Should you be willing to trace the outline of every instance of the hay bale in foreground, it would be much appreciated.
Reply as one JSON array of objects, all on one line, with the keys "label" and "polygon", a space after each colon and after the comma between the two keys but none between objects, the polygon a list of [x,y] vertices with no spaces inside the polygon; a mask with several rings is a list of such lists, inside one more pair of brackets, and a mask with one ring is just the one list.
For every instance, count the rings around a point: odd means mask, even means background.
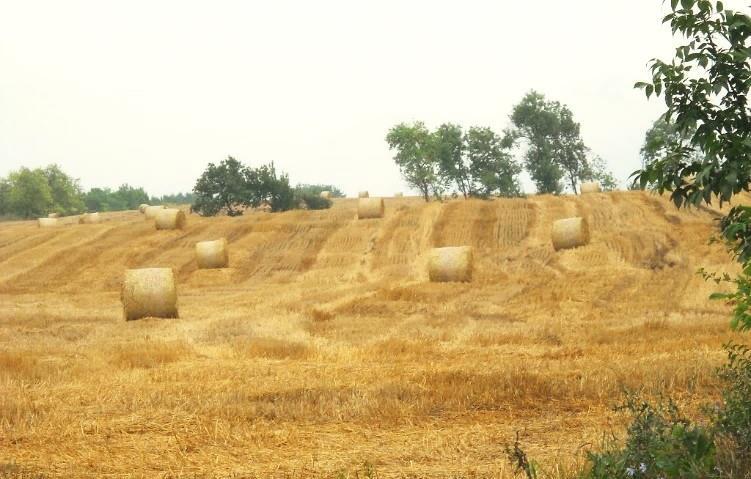
[{"label": "hay bale in foreground", "polygon": [[431,250],[429,256],[428,269],[430,281],[435,282],[469,282],[472,280],[473,268],[473,251],[471,246],[462,246],[460,247],[449,247],[435,248]]},{"label": "hay bale in foreground", "polygon": [[360,198],[358,201],[358,219],[382,218],[384,215],[384,202],[382,198]]},{"label": "hay bale in foreground", "polygon": [[358,194],[358,198],[369,198],[369,192],[367,191],[360,191]]},{"label": "hay bale in foreground", "polygon": [[177,295],[174,273],[171,268],[146,268],[126,270],[121,292],[121,298],[125,321],[134,320],[146,317],[178,318]]},{"label": "hay bale in foreground", "polygon": [[185,226],[186,218],[185,213],[179,209],[162,209],[156,213],[155,221],[156,229],[159,230],[168,230],[181,229]]},{"label": "hay bale in foreground", "polygon": [[331,195],[332,196],[330,191],[323,191],[320,193],[320,197],[324,199],[331,199]]},{"label": "hay bale in foreground", "polygon": [[589,225],[586,219],[581,217],[574,217],[554,221],[551,235],[553,244],[555,250],[574,248],[588,244],[590,239]]},{"label": "hay bale in foreground", "polygon": [[144,214],[146,219],[149,220],[154,219],[159,211],[164,210],[166,207],[162,205],[158,206],[147,206],[145,207],[143,212]]},{"label": "hay bale in foreground", "polygon": [[582,183],[580,187],[580,194],[594,193],[598,193],[602,191],[601,186],[599,182],[589,182],[585,183]]},{"label": "hay bale in foreground", "polygon": [[60,225],[61,224],[58,220],[57,218],[51,218],[47,217],[49,218],[38,218],[38,225],[40,228],[55,227]]},{"label": "hay bale in foreground", "polygon": [[79,224],[93,224],[100,223],[101,220],[98,212],[93,212],[95,213],[86,213],[80,216],[78,220]]},{"label": "hay bale in foreground", "polygon": [[196,258],[199,269],[226,268],[229,262],[227,240],[223,238],[213,241],[205,241],[196,243]]},{"label": "hay bale in foreground", "polygon": [[151,205],[145,204],[140,204],[138,208],[139,212],[141,213],[145,213],[145,209]]},{"label": "hay bale in foreground", "polygon": [[60,218],[60,214],[58,213],[49,213],[47,217],[50,218],[55,219]]}]

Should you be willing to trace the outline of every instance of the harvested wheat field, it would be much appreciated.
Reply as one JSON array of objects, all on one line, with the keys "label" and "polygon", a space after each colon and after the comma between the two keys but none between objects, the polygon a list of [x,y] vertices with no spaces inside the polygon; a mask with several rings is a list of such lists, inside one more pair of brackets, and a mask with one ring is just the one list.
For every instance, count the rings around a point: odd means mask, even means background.
[{"label": "harvested wheat field", "polygon": [[[372,468],[380,477],[511,477],[503,450],[518,430],[530,453],[544,464],[571,465],[586,447],[599,444],[604,432],[617,431],[624,419],[612,412],[624,386],[671,392],[689,411],[717,394],[713,369],[724,360],[722,343],[737,336],[729,331],[729,306],[706,299],[714,289],[694,273],[699,269],[734,271],[722,244],[708,244],[717,216],[709,210],[676,211],[667,200],[639,191],[570,197],[535,196],[527,199],[425,203],[417,198],[385,199],[384,218],[357,220],[357,199],[336,199],[331,209],[204,219],[190,214],[183,230],[158,230],[138,212],[103,215],[99,224],[39,228],[36,221],[0,224],[0,470],[68,477],[361,477]],[[127,268],[173,268],[177,282],[179,318],[124,321],[119,286]],[[430,249],[447,246],[472,246],[472,281],[464,283],[429,282],[427,266]],[[555,251],[551,241],[552,222],[569,216],[588,219],[590,243],[578,248]],[[196,263],[196,242],[227,238],[230,269],[199,269]]]}]

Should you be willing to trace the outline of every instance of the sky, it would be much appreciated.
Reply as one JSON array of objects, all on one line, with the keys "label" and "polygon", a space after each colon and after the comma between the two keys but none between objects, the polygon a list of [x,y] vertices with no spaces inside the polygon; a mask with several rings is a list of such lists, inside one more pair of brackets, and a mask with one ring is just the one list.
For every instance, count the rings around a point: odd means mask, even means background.
[{"label": "sky", "polygon": [[[603,157],[622,183],[640,164],[639,151],[646,130],[665,108],[659,99],[649,102],[632,84],[648,79],[648,61],[653,57],[672,58],[674,38],[661,20],[668,10],[661,0],[397,0],[158,1],[0,0],[0,177],[22,166],[34,167],[57,163],[85,187],[116,187],[123,183],[144,187],[152,195],[189,191],[208,163],[217,163],[229,155],[255,167],[272,161],[296,183],[332,183],[351,196],[362,190],[384,196],[407,189],[384,139],[390,127],[400,122],[423,121],[431,128],[448,121],[465,126],[488,126],[499,132],[509,126],[511,109],[532,88],[570,107],[592,152]],[[747,10],[743,0],[729,0],[725,8]],[[524,181],[526,192],[534,192],[530,182]]]}]

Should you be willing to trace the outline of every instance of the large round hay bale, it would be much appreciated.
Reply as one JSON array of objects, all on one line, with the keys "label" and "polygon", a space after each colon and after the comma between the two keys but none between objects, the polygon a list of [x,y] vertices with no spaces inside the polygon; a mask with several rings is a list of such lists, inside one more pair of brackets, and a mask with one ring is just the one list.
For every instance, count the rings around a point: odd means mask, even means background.
[{"label": "large round hay bale", "polygon": [[332,195],[330,191],[323,191],[320,193],[320,197],[324,199],[331,199]]},{"label": "large round hay bale", "polygon": [[79,219],[79,224],[95,224],[100,222],[101,220],[98,212],[93,212],[95,213],[86,213],[80,216]]},{"label": "large round hay bale", "polygon": [[360,191],[358,194],[358,198],[369,198],[369,192],[367,191]]},{"label": "large round hay bale", "polygon": [[150,220],[155,218],[158,212],[163,210],[167,207],[161,205],[159,206],[147,206],[145,207],[143,212],[147,220]]},{"label": "large round hay bale", "polygon": [[205,241],[196,243],[196,258],[199,269],[226,268],[229,262],[227,240],[223,238],[213,241]]},{"label": "large round hay bale", "polygon": [[185,226],[186,218],[185,213],[179,209],[163,209],[158,211],[155,218],[156,230],[168,230],[181,229]]},{"label": "large round hay bale", "polygon": [[586,245],[590,239],[589,225],[586,219],[581,217],[573,217],[554,221],[552,231],[552,240],[555,250],[574,248],[580,246]]},{"label": "large round hay bale", "polygon": [[141,213],[145,213],[145,209],[150,206],[147,204],[140,204],[138,208],[139,212]]},{"label": "large round hay bale", "polygon": [[473,252],[472,247],[466,246],[459,247],[449,247],[435,248],[431,250],[429,256],[428,269],[430,280],[434,282],[469,282],[472,280],[473,266]]},{"label": "large round hay bale", "polygon": [[38,225],[40,228],[55,227],[60,225],[61,224],[57,218],[38,218]]},{"label": "large round hay bale", "polygon": [[61,215],[58,213],[49,213],[47,217],[55,219],[60,218]]},{"label": "large round hay bale", "polygon": [[169,268],[147,268],[126,270],[121,292],[121,298],[125,320],[134,320],[146,317],[177,318],[178,314],[176,285],[173,270]]},{"label": "large round hay bale", "polygon": [[382,198],[360,198],[358,201],[358,219],[382,218],[384,215],[384,202]]},{"label": "large round hay bale", "polygon": [[602,191],[601,186],[599,182],[587,182],[581,184],[580,189],[581,194],[594,193],[598,193]]}]

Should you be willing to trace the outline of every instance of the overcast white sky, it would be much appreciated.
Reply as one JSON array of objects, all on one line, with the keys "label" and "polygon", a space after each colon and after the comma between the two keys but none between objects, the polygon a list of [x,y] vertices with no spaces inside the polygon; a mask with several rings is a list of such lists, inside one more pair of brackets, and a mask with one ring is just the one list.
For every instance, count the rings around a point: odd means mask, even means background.
[{"label": "overcast white sky", "polygon": [[[605,159],[621,181],[639,166],[639,149],[645,131],[662,110],[660,101],[649,102],[631,85],[648,78],[646,64],[651,57],[671,57],[673,43],[668,27],[659,23],[666,12],[662,0],[437,0],[202,1],[32,1],[0,0],[0,177],[21,166],[35,167],[57,162],[86,188],[131,183],[155,195],[190,190],[208,162],[218,162],[228,155],[255,166],[272,160],[296,182],[334,183],[351,195],[364,188],[382,196],[406,189],[384,140],[388,128],[401,121],[424,120],[431,128],[445,122],[505,129],[513,105],[531,88],[570,106],[581,125],[585,143]],[[743,0],[730,1],[725,6],[746,10]]]}]

